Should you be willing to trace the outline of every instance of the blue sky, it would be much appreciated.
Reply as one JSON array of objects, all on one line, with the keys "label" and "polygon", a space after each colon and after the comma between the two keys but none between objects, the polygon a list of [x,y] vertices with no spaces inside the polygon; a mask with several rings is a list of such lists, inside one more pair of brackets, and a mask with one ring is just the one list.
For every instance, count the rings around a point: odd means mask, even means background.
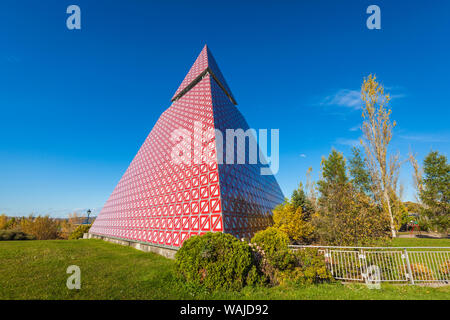
[{"label": "blue sky", "polygon": [[[392,95],[392,118],[398,122],[391,148],[405,158],[410,147],[417,153],[420,161],[432,147],[448,156],[450,139],[448,94],[450,87],[449,39],[450,31],[450,3],[446,1],[210,1],[84,1],[80,0],[30,1],[4,1],[0,13],[0,189],[0,211],[9,215],[40,214],[63,216],[75,210],[93,209],[98,213],[160,115],[170,104],[170,99],[205,43],[210,47],[238,103],[238,107],[253,128],[280,128],[280,168],[277,178],[285,194],[289,195],[305,175],[306,169],[312,165],[315,179],[319,177],[321,157],[328,154],[333,147],[349,155],[351,147],[360,136],[361,111],[357,109],[358,93],[363,77],[374,72]],[[82,30],[68,30],[65,25],[67,5],[80,5]],[[381,30],[367,30],[365,10],[371,3],[381,7]],[[404,200],[414,200],[410,166],[405,164],[400,175],[406,190]]]}]

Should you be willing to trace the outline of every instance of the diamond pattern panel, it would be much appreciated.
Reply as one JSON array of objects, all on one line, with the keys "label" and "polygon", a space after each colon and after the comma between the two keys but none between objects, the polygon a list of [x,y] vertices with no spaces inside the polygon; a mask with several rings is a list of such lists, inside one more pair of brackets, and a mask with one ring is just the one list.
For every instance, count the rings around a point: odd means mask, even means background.
[{"label": "diamond pattern panel", "polygon": [[[219,171],[222,200],[222,213],[224,220],[224,231],[240,238],[244,237],[250,239],[257,231],[262,230],[271,225],[272,221],[272,211],[275,206],[283,202],[284,196],[276,180],[273,175],[260,175],[260,169],[264,166],[258,162],[257,164],[250,164],[247,158],[244,164],[237,164],[237,160],[236,156],[238,149],[237,143],[234,143],[234,164],[225,164],[226,148],[224,147],[223,155],[224,163],[219,165]],[[230,101],[218,85],[212,80],[211,85],[213,102],[214,118],[214,122],[215,128],[220,130],[223,134],[223,145],[226,146],[226,129],[241,129],[245,131],[250,128],[243,116],[239,111]],[[249,155],[249,145],[245,144],[245,154]]]},{"label": "diamond pattern panel", "polygon": [[[194,121],[202,121],[204,128],[213,128],[213,121],[210,76],[208,75],[191,90],[162,114],[100,213],[90,231],[91,233],[166,246],[178,247],[190,236],[211,231],[223,231],[219,180],[217,163],[208,163],[174,164],[171,158],[171,153],[176,143],[193,152],[195,142],[201,141],[201,132],[195,132]],[[170,140],[172,132],[181,128],[193,133],[193,144],[183,140],[174,142]]]}]

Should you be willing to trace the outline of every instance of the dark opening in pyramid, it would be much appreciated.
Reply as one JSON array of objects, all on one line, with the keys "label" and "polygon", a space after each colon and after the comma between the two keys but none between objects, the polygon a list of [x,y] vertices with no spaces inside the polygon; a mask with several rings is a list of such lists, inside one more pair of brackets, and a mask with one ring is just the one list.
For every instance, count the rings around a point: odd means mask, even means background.
[{"label": "dark opening in pyramid", "polygon": [[209,139],[211,157],[206,161],[191,161],[180,163],[173,161],[173,150],[180,141],[174,141],[173,132],[181,129],[192,133],[193,139],[180,142],[195,155],[203,143],[202,133],[198,129],[198,123],[202,123],[202,130],[219,130],[225,134],[226,129],[242,129],[246,131],[249,127],[243,116],[235,106],[236,102],[209,49],[205,46],[173,97],[171,106],[162,114],[104,206],[91,228],[89,233],[110,237],[169,247],[180,247],[183,242],[191,236],[210,232],[226,232],[240,238],[251,238],[254,233],[270,225],[273,208],[284,200],[281,190],[273,175],[261,175],[260,169],[267,166],[260,164],[227,164],[217,161],[216,152],[216,138],[214,134]]}]

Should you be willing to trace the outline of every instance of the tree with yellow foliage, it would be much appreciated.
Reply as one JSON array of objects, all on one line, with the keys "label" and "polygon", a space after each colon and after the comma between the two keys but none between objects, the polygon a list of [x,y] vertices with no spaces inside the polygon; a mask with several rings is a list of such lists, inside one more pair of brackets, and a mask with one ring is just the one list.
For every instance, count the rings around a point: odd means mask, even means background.
[{"label": "tree with yellow foliage", "polygon": [[74,231],[77,227],[78,225],[81,221],[81,217],[75,212],[73,213],[68,215],[68,219],[67,220],[65,219],[60,222],[60,237],[64,239],[68,239],[68,238]]},{"label": "tree with yellow foliage", "polygon": [[400,163],[398,154],[391,156],[388,161],[388,147],[392,139],[393,129],[396,125],[395,121],[391,122],[390,116],[391,110],[389,106],[390,98],[390,94],[385,94],[384,87],[376,80],[376,76],[370,74],[363,82],[361,89],[361,96],[363,103],[362,107],[363,111],[362,116],[364,120],[362,125],[363,137],[360,142],[364,147],[366,155],[366,159],[371,177],[374,196],[382,205],[387,212],[389,218],[392,237],[396,237],[396,230],[391,200],[392,195],[396,198],[396,185]]},{"label": "tree with yellow foliage", "polygon": [[0,215],[0,230],[5,229],[7,228],[8,224],[8,218],[5,214],[1,214],[3,215]]},{"label": "tree with yellow foliage", "polygon": [[287,234],[289,238],[292,243],[297,243],[306,244],[311,243],[314,229],[311,224],[307,219],[307,215],[303,211],[300,205],[296,210],[294,204],[289,201],[285,201],[284,203],[279,205],[274,209],[273,213],[274,227]]},{"label": "tree with yellow foliage", "polygon": [[59,234],[58,229],[59,229],[58,222],[54,219],[49,217],[48,215],[44,216],[39,216],[35,217],[31,215],[27,218],[23,217],[20,221],[20,230],[27,234],[34,236],[38,240],[42,240],[57,239]]}]

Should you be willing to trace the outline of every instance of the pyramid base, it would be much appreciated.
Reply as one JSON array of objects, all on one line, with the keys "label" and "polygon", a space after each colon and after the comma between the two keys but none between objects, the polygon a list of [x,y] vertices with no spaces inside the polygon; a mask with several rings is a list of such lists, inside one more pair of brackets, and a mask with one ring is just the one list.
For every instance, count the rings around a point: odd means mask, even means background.
[{"label": "pyramid base", "polygon": [[141,251],[148,252],[153,252],[170,259],[175,259],[175,254],[177,251],[177,249],[172,249],[170,248],[157,246],[152,244],[135,241],[116,238],[107,236],[103,236],[90,233],[84,233],[83,239],[98,239],[125,246],[129,246]]}]

